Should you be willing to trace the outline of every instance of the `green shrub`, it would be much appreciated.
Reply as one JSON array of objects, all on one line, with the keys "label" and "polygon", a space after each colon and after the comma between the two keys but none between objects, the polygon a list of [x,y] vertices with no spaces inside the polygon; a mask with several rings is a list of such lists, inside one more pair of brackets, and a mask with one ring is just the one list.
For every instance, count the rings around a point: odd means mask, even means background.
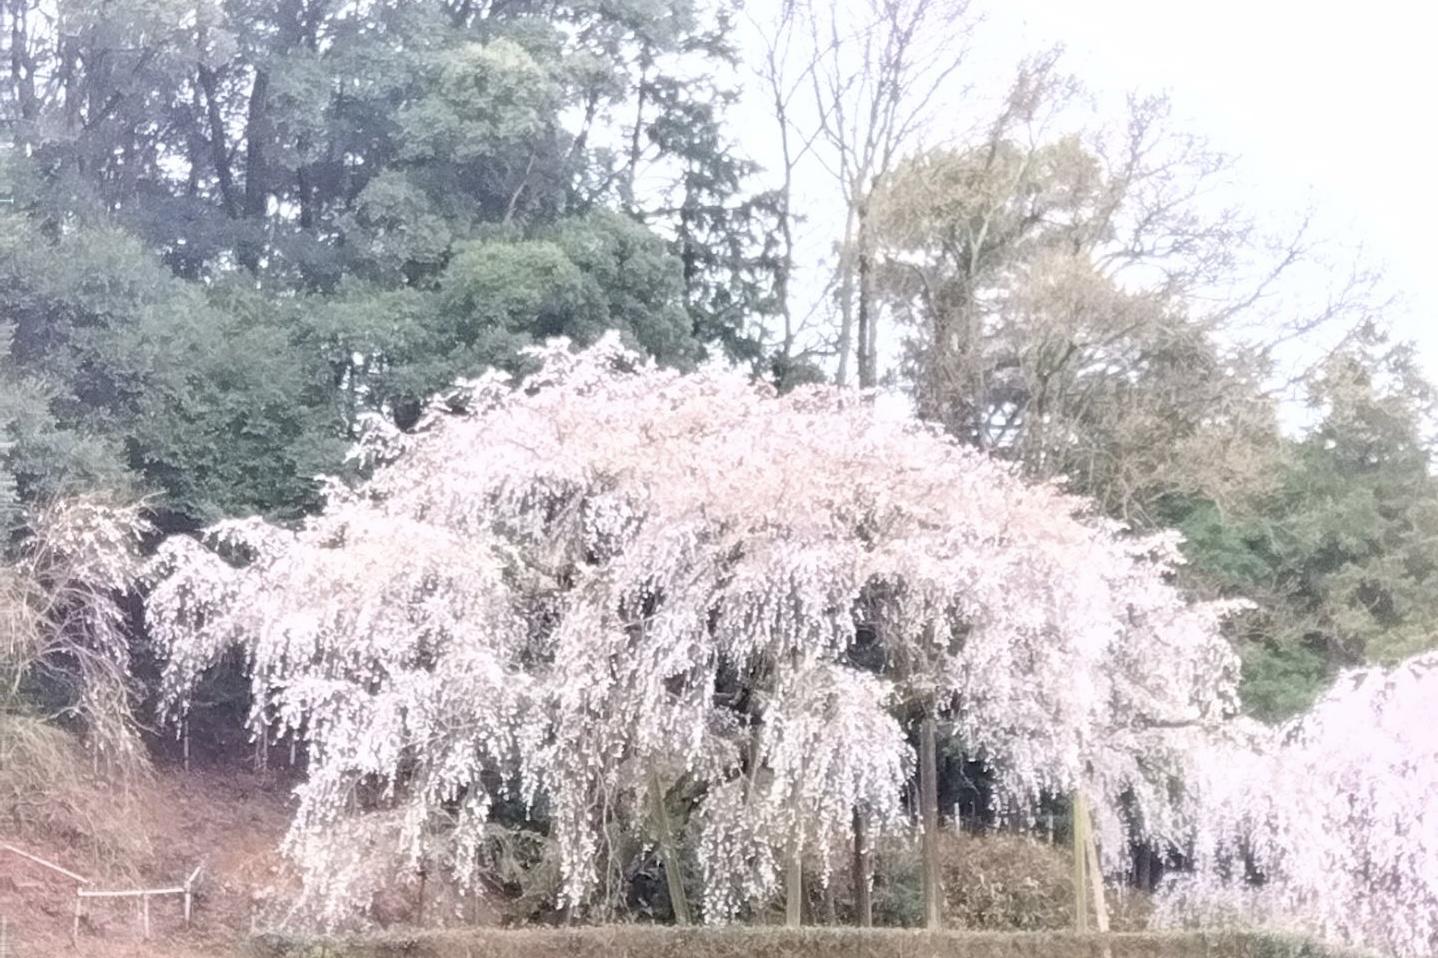
[{"label": "green shrub", "polygon": [[[1029,836],[1001,832],[978,835],[943,833],[939,847],[947,923],[959,928],[1001,931],[1063,931],[1071,928],[1074,921],[1073,861],[1070,847],[1050,844]],[[1147,896],[1130,889],[1109,885],[1106,897],[1113,931],[1141,930],[1146,926]]]}]

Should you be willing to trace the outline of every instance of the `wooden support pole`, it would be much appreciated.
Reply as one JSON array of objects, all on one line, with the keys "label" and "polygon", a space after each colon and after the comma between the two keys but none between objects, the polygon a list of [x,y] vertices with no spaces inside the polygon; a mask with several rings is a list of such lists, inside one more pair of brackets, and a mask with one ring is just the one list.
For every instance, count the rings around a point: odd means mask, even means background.
[{"label": "wooden support pole", "polygon": [[791,842],[786,854],[785,885],[785,927],[798,928],[802,923],[803,888],[802,875],[802,864],[799,840]]},{"label": "wooden support pole", "polygon": [[872,927],[872,860],[869,846],[867,822],[860,811],[856,808],[853,819],[853,880],[855,892],[855,922],[861,927]]},{"label": "wooden support pole", "polygon": [[1074,790],[1071,802],[1071,821],[1073,864],[1073,878],[1075,930],[1081,932],[1088,932],[1087,881],[1086,871],[1087,849],[1086,827],[1088,822],[1086,803],[1082,791]]},{"label": "wooden support pole", "polygon": [[657,769],[651,769],[650,786],[660,853],[664,866],[667,887],[676,925],[690,925],[691,919],[682,879],[682,869],[664,801],[665,794]]},{"label": "wooden support pole", "polygon": [[141,897],[142,925],[142,940],[146,941],[150,940],[151,933],[150,914],[150,896],[144,893]]},{"label": "wooden support pole", "polygon": [[[1110,929],[1102,871],[1100,865],[1090,810],[1089,815],[1085,822],[1085,855],[1090,881],[1090,889],[1094,900],[1096,930],[1101,933],[1107,933]],[[1105,957],[1108,950],[1105,945]]]},{"label": "wooden support pole", "polygon": [[[1090,886],[1094,901],[1097,932],[1106,936],[1110,929],[1102,870],[1100,864],[1090,809],[1086,807],[1086,815],[1084,824],[1085,840],[1085,856],[1090,878]],[[1112,948],[1105,936],[1100,954],[1100,958],[1112,958]]]},{"label": "wooden support pole", "polygon": [[937,779],[937,733],[934,707],[930,705],[921,725],[919,796],[921,828],[922,897],[925,927],[932,930],[942,928],[942,911],[938,851],[939,833]]},{"label": "wooden support pole", "polygon": [[73,945],[77,945],[82,914],[83,898],[79,893],[78,887],[75,899],[74,913],[71,939]]}]

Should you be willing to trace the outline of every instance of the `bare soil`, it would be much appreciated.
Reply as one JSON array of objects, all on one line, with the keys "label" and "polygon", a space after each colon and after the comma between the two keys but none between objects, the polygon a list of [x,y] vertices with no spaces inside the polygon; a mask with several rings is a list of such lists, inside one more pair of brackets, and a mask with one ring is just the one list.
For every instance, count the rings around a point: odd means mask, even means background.
[{"label": "bare soil", "polygon": [[[72,947],[76,884],[60,875],[0,849],[0,917],[5,927],[5,958],[36,958],[72,954],[108,958],[206,958],[234,955],[238,943],[248,935],[257,899],[276,877],[279,861],[276,849],[288,823],[290,783],[275,774],[232,769],[183,770],[164,767],[140,782],[87,799],[84,826],[59,810],[82,805],[66,797],[55,796],[57,813],[42,823],[19,828],[0,821],[0,844],[11,844],[90,879],[96,889],[178,886],[197,865],[202,865],[190,926],[185,927],[180,896],[151,900],[151,941],[142,940],[137,899],[85,900],[77,943]],[[101,817],[100,828],[84,832]]]}]

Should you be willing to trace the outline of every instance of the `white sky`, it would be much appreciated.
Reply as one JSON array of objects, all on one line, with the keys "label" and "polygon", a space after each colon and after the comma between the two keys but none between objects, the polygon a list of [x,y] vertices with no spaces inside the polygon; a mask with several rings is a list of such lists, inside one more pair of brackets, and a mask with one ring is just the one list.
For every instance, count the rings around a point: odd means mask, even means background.
[{"label": "white sky", "polygon": [[1438,219],[1438,113],[1434,101],[1438,86],[1433,48],[1438,36],[1438,4],[1421,0],[1369,0],[1341,3],[1321,0],[991,0],[984,35],[1030,49],[1062,41],[1070,68],[1096,88],[1168,90],[1177,113],[1222,150],[1242,158],[1239,175],[1253,193],[1252,204],[1291,209],[1314,205],[1326,235],[1364,250],[1386,273],[1389,287],[1404,300],[1392,323],[1400,334],[1419,343],[1430,370],[1438,373],[1438,275],[1432,263]]}]

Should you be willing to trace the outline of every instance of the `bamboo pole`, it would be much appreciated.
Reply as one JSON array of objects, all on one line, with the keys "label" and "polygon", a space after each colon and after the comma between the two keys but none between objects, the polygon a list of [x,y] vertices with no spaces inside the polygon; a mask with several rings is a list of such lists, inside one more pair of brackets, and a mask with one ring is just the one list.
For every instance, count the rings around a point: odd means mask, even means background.
[{"label": "bamboo pole", "polygon": [[0,844],[0,849],[6,850],[23,858],[57,873],[81,885],[91,884],[90,880],[86,878],[47,860],[26,852],[15,846],[8,844]]},{"label": "bamboo pole", "polygon": [[183,886],[174,886],[170,887],[143,889],[91,890],[77,890],[77,896],[83,898],[141,898],[149,896],[168,895],[183,895],[187,889]]}]

